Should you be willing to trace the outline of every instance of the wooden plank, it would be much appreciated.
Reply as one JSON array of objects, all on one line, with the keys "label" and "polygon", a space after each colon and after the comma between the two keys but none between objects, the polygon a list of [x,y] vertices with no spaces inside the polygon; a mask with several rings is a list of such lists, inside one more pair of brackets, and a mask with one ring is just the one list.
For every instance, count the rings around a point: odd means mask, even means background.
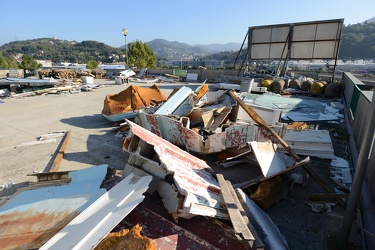
[{"label": "wooden plank", "polygon": [[253,242],[255,239],[244,221],[240,212],[233,198],[226,182],[222,174],[216,174],[221,189],[222,195],[226,205],[228,212],[230,218],[234,229],[236,233],[241,234],[242,236],[245,240]]},{"label": "wooden plank", "polygon": [[337,199],[348,198],[349,196],[349,194],[347,193],[311,193],[313,194],[309,194],[308,197],[309,200],[326,200]]},{"label": "wooden plank", "polygon": [[334,178],[332,177],[329,178],[337,185],[339,189],[345,192],[350,192],[350,191],[349,187],[341,183]]},{"label": "wooden plank", "polygon": [[[324,182],[312,169],[305,165],[303,167],[307,174],[313,178],[317,184],[321,186],[326,192],[331,193],[333,192],[333,190],[327,186]],[[346,203],[343,200],[339,199],[335,199],[335,203],[336,201],[340,206],[345,207],[346,207]]]},{"label": "wooden plank", "polygon": [[282,174],[291,170],[295,169],[308,163],[310,159],[308,157],[302,161],[299,162],[295,165],[284,170],[271,175],[267,177],[265,177],[262,175],[259,177],[242,183],[236,184],[235,185],[236,188],[240,188],[242,189],[247,188],[254,185],[264,181],[266,180]]},{"label": "wooden plank", "polygon": [[56,156],[53,162],[49,171],[50,172],[55,172],[59,171],[59,168],[60,166],[67,147],[68,142],[70,138],[71,132],[71,128],[66,134],[63,139],[62,143],[61,143],[56,155]]},{"label": "wooden plank", "polygon": [[249,242],[251,247],[254,249],[264,249],[266,248],[264,243],[252,225],[248,216],[248,215],[244,209],[230,181],[226,179],[226,183],[232,197],[242,217],[248,228],[253,235],[254,237],[254,241]]}]

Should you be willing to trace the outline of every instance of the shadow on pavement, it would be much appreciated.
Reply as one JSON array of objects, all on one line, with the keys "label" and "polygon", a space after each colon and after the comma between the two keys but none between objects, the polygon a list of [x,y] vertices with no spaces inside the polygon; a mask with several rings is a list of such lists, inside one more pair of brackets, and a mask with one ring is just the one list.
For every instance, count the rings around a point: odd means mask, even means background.
[{"label": "shadow on pavement", "polygon": [[61,118],[61,122],[62,122],[69,125],[77,127],[90,129],[90,128],[94,129],[95,128],[106,128],[113,127],[113,123],[109,121],[101,114],[95,114],[93,115],[88,115],[77,117],[73,117],[62,119]]}]

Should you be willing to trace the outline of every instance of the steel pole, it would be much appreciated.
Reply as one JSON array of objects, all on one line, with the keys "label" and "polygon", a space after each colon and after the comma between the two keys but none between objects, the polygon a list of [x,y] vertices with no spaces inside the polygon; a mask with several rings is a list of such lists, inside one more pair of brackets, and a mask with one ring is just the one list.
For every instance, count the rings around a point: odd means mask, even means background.
[{"label": "steel pole", "polygon": [[125,36],[125,48],[126,54],[125,52],[126,59],[126,61],[125,70],[127,65],[128,67],[128,52],[127,48],[126,35]]}]

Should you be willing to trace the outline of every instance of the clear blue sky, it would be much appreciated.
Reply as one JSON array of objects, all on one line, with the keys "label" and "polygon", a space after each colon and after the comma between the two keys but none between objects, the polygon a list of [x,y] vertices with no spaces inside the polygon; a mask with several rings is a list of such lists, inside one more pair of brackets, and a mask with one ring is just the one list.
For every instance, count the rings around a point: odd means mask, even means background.
[{"label": "clear blue sky", "polygon": [[128,28],[127,43],[137,40],[148,42],[154,39],[164,39],[193,45],[218,43],[223,44],[230,42],[243,43],[248,27],[257,26],[344,18],[344,25],[360,23],[375,16],[375,0],[312,0],[308,1],[298,0],[277,1],[273,0],[263,0],[259,1],[243,0],[232,1],[224,0],[199,0],[181,1],[175,0],[143,1],[109,0],[105,1],[93,0],[66,0],[62,1],[46,0],[1,0],[0,31],[0,45],[14,41],[51,37],[67,40],[72,40],[80,42],[86,40],[94,40],[115,47],[124,46],[125,40],[121,32],[122,28]]}]

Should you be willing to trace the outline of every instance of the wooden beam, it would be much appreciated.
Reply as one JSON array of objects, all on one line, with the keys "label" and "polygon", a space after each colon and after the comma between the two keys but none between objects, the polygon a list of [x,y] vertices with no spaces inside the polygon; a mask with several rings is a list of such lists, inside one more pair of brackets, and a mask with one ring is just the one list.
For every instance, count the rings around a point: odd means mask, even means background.
[{"label": "wooden beam", "polygon": [[65,135],[62,140],[62,142],[59,147],[57,151],[57,153],[49,171],[50,172],[58,172],[64,155],[67,147],[68,142],[70,138],[71,132],[71,128]]},{"label": "wooden beam", "polygon": [[[325,184],[325,183],[312,169],[305,165],[306,166],[303,166],[304,169],[307,173],[310,176],[314,179],[316,183],[322,187],[326,192],[331,193],[334,191]],[[344,207],[346,207],[346,203],[343,200],[339,199],[336,198],[335,201],[336,202],[341,206]]]},{"label": "wooden beam", "polygon": [[328,200],[337,199],[348,198],[349,196],[349,194],[347,193],[311,193],[313,194],[309,194],[308,197],[309,200]]},{"label": "wooden beam", "polygon": [[[222,195],[226,205],[228,213],[234,229],[236,233],[240,234],[244,240],[248,241],[250,245],[251,246],[252,246],[255,239],[253,235],[250,231],[241,214],[237,205],[241,203],[238,201],[236,202],[234,198],[235,197],[230,194],[234,193],[234,189],[231,193],[230,188],[230,187],[233,189],[232,185],[224,179],[223,175],[221,174],[216,174],[220,186]],[[236,199],[238,199],[236,195]],[[229,183],[230,185],[227,184]]]},{"label": "wooden beam", "polygon": [[345,192],[348,192],[346,193],[350,192],[350,191],[349,187],[341,183],[334,178],[332,177],[329,178],[338,186],[338,188]]}]

